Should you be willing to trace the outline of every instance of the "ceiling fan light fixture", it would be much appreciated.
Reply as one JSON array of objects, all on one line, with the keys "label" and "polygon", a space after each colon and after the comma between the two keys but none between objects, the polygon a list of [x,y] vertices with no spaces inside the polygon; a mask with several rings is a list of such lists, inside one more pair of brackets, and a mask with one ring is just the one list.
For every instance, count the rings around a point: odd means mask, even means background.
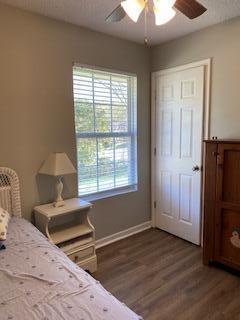
[{"label": "ceiling fan light fixture", "polygon": [[171,7],[165,7],[159,8],[161,7],[155,7],[154,5],[153,11],[154,9],[155,19],[155,23],[157,26],[162,25],[168,22],[172,19],[173,19],[176,14],[176,11]]},{"label": "ceiling fan light fixture", "polygon": [[176,0],[153,0],[154,4],[155,7],[160,9],[161,8],[173,8],[173,7],[176,2]]},{"label": "ceiling fan light fixture", "polygon": [[121,4],[122,7],[130,18],[135,22],[137,22],[139,17],[141,13],[145,7],[146,3],[145,4],[145,0],[124,0],[126,1],[122,1]]}]

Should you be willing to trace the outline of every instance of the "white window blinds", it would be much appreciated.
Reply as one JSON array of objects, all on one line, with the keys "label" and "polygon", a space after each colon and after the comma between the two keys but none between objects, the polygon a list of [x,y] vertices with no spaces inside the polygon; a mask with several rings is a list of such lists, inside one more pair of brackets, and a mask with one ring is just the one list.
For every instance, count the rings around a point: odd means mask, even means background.
[{"label": "white window blinds", "polygon": [[105,72],[74,66],[73,71],[74,104],[75,114],[75,125],[77,144],[78,172],[78,192],[80,196],[103,192],[111,190],[121,190],[127,188],[136,188],[137,182],[137,133],[136,126],[137,122],[136,115],[136,77],[127,75]]}]

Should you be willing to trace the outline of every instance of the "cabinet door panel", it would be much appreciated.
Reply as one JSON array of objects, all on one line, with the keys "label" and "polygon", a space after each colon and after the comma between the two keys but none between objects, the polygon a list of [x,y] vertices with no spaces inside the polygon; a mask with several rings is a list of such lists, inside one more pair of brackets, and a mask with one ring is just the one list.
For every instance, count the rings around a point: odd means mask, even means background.
[{"label": "cabinet door panel", "polygon": [[222,209],[222,235],[221,237],[220,256],[227,262],[233,263],[232,262],[236,263],[240,265],[240,241],[239,236],[240,216],[240,212],[226,209]]},{"label": "cabinet door panel", "polygon": [[217,172],[216,197],[217,197],[215,219],[216,226],[215,243],[215,260],[235,268],[240,268],[240,145],[236,144],[219,144],[218,147]]},{"label": "cabinet door panel", "polygon": [[236,146],[234,150],[226,150],[224,151],[223,160],[223,180],[222,197],[223,201],[227,202],[238,203],[240,204],[240,148],[236,149]]}]

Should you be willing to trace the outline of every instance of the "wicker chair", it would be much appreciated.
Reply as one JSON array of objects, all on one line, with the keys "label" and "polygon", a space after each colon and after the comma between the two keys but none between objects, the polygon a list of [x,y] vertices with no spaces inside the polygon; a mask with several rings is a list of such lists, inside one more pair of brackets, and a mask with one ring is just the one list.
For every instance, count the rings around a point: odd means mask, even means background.
[{"label": "wicker chair", "polygon": [[19,180],[17,175],[15,171],[9,168],[4,167],[0,167],[0,207],[4,208],[6,210],[13,216],[17,217],[21,217],[21,206],[20,193]]}]

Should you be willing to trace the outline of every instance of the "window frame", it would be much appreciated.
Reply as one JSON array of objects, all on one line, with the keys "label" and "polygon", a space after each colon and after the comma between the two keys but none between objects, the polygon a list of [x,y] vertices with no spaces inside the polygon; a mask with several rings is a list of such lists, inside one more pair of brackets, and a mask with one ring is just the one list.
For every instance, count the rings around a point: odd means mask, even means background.
[{"label": "window frame", "polygon": [[[137,100],[137,84],[138,80],[136,74],[122,71],[105,68],[100,68],[95,66],[91,66],[86,64],[82,64],[77,62],[73,62],[72,67],[72,82],[73,102],[74,116],[75,114],[74,85],[73,72],[74,67],[100,72],[129,77],[132,82],[133,83],[129,84],[132,92],[127,93],[130,95],[128,100],[128,109],[131,109],[128,113],[128,131],[120,133],[118,132],[98,132],[76,133],[76,127],[75,116],[74,119],[74,126],[76,143],[77,161],[77,184],[78,196],[85,199],[89,201],[97,200],[137,191],[138,189],[138,157],[137,155],[138,143],[137,144],[138,139],[137,112],[138,107]],[[131,171],[131,175],[135,177],[135,183],[124,186],[113,188],[111,189],[84,194],[79,194],[79,184],[78,161],[78,139],[85,138],[116,138],[119,137],[130,137],[131,143],[135,146],[131,150],[131,158],[134,164]]]}]

